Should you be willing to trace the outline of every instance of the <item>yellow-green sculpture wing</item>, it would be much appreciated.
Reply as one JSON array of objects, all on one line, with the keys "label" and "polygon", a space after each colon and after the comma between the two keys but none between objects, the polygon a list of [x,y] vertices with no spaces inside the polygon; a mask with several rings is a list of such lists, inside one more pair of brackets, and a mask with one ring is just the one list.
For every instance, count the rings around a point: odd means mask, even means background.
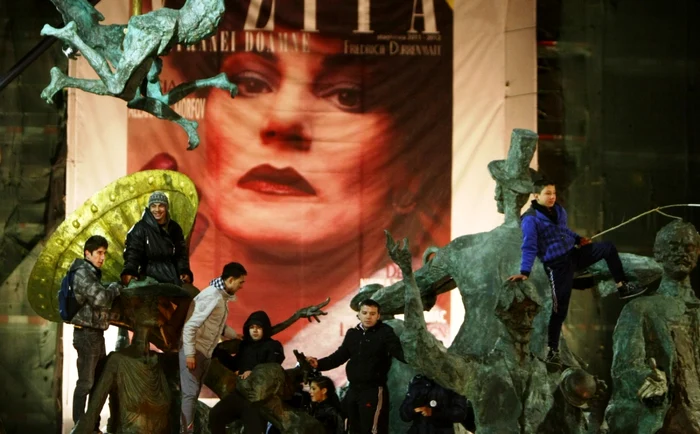
[{"label": "yellow-green sculpture wing", "polygon": [[48,240],[31,273],[27,288],[29,302],[36,313],[50,321],[61,322],[58,307],[58,292],[61,282],[72,262],[78,258],[83,258],[83,247],[86,240],[93,235],[102,235],[109,241],[109,247],[103,269],[103,282],[118,281],[123,267],[123,251],[127,233],[134,224],[141,219],[151,193],[155,191],[164,191],[169,198],[171,218],[179,223],[187,239],[192,229],[199,202],[194,183],[182,173],[164,170],[152,170],[139,172],[121,178],[108,185],[92,197],[65,219]]}]

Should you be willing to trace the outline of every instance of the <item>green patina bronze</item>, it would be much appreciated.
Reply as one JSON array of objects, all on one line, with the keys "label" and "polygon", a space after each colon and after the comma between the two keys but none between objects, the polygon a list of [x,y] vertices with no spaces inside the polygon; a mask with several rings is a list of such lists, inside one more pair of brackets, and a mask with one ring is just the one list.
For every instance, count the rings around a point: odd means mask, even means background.
[{"label": "green patina bronze", "polygon": [[224,73],[211,77],[181,84],[164,94],[159,79],[162,66],[161,56],[167,55],[172,48],[179,44],[192,45],[214,34],[225,11],[224,0],[188,0],[181,9],[162,8],[145,14],[131,17],[126,25],[100,25],[105,17],[85,0],[51,0],[62,15],[66,26],[58,29],[45,24],[40,34],[58,38],[69,46],[74,53],[80,53],[95,71],[100,79],[86,79],[69,77],[56,67],[51,69],[51,82],[42,92],[41,97],[51,104],[54,94],[65,88],[77,88],[94,94],[118,97],[126,101],[129,108],[145,111],[159,118],[175,122],[183,128],[188,136],[189,149],[195,149],[200,141],[197,122],[183,117],[170,107],[199,88],[214,87],[228,91],[233,98],[237,93],[237,86],[229,80]]},{"label": "green patina bronze", "polygon": [[696,266],[700,252],[700,235],[691,223],[676,221],[665,226],[658,232],[654,247],[655,258],[663,268],[662,280],[656,293],[630,301],[621,312],[614,333],[614,355],[612,368],[613,394],[606,411],[607,426],[602,432],[613,434],[692,433],[700,432],[700,351],[697,344],[700,339],[700,303],[691,284],[690,274]]}]

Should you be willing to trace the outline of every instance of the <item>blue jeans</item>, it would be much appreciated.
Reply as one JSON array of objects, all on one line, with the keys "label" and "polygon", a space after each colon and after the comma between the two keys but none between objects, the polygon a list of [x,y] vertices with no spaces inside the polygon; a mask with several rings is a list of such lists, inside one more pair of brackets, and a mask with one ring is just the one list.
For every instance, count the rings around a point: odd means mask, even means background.
[{"label": "blue jeans", "polygon": [[90,393],[95,381],[98,363],[106,357],[104,334],[103,330],[88,328],[74,328],[73,345],[77,352],[77,362],[78,380],[74,391],[73,400],[73,420],[76,424],[85,412],[87,397]]}]

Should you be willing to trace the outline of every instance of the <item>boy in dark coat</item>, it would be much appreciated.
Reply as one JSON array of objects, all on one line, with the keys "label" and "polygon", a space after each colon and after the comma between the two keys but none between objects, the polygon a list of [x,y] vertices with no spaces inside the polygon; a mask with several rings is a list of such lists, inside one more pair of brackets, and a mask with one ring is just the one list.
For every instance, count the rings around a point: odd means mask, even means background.
[{"label": "boy in dark coat", "polygon": [[646,290],[627,281],[618,252],[611,242],[592,243],[590,239],[580,236],[567,227],[567,212],[556,201],[556,189],[553,183],[546,180],[540,180],[534,183],[534,198],[530,209],[522,216],[521,223],[523,234],[521,270],[520,274],[512,276],[508,280],[515,281],[526,280],[530,273],[536,256],[542,262],[550,279],[553,295],[553,311],[550,319],[548,335],[549,351],[546,362],[551,365],[561,365],[558,349],[562,326],[567,315],[575,272],[584,269],[604,258],[617,286],[620,298],[625,299],[642,294]]},{"label": "boy in dark coat", "polygon": [[[265,363],[282,363],[284,359],[284,351],[280,342],[271,338],[272,327],[268,315],[263,311],[256,311],[249,316],[244,325],[243,330],[244,335],[243,340],[236,355],[232,356],[223,351],[215,350],[214,354],[224,366],[233,371],[238,373],[241,379],[246,379],[257,365]],[[233,391],[213,407],[209,415],[209,429],[212,434],[224,434],[226,425],[238,419],[242,420],[247,434],[260,434],[264,432],[266,425],[257,409],[241,394],[237,391]]]},{"label": "boy in dark coat", "polygon": [[405,398],[400,408],[400,418],[407,422],[413,422],[407,434],[454,434],[454,423],[462,423],[470,432],[475,432],[473,410],[464,397],[451,390],[444,388],[427,377],[418,374],[411,381]]},{"label": "boy in dark coat", "polygon": [[346,371],[350,386],[344,401],[344,405],[347,412],[350,433],[373,433],[388,434],[389,395],[386,384],[393,357],[406,364],[399,339],[391,327],[380,321],[380,306],[376,301],[369,299],[361,302],[358,316],[360,323],[354,328],[348,330],[342,344],[333,354],[321,359],[311,357],[307,358],[311,366],[321,371],[331,370],[347,362]]},{"label": "boy in dark coat", "polygon": [[150,277],[161,283],[169,283],[180,285],[184,282],[193,283],[193,275],[190,269],[188,248],[180,225],[170,218],[168,197],[163,192],[157,191],[150,196],[147,208],[144,212],[141,220],[132,227],[127,235],[123,256],[124,260],[124,268],[121,275],[123,285],[128,285],[132,279],[142,277]]}]

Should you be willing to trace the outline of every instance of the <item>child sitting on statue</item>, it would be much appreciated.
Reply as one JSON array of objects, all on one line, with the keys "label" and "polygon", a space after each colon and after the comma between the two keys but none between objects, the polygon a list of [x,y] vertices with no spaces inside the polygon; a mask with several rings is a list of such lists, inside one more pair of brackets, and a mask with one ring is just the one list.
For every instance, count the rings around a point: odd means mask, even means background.
[{"label": "child sitting on statue", "polygon": [[617,249],[611,242],[592,243],[590,239],[578,235],[567,227],[567,214],[563,207],[556,202],[556,187],[552,182],[542,179],[534,183],[534,198],[529,209],[522,215],[521,226],[523,234],[521,272],[508,279],[512,281],[526,280],[530,274],[536,256],[542,262],[552,287],[553,304],[548,333],[549,352],[546,360],[547,364],[560,366],[561,362],[558,349],[562,326],[567,315],[573,283],[574,273],[604,259],[617,285],[619,295],[622,300],[641,295],[646,289],[627,281]]},{"label": "child sitting on statue", "polygon": [[[271,338],[272,327],[268,315],[263,311],[256,311],[251,314],[244,324],[243,331],[244,337],[239,349],[235,356],[231,356],[224,351],[216,350],[214,356],[227,368],[239,374],[239,378],[246,379],[257,365],[265,363],[282,363],[285,357],[283,347],[280,342]],[[256,408],[238,391],[233,391],[218,402],[211,410],[209,416],[209,426],[211,434],[224,434],[226,430],[226,425],[238,419],[242,420],[246,433],[259,434],[264,432],[267,425]]]}]

